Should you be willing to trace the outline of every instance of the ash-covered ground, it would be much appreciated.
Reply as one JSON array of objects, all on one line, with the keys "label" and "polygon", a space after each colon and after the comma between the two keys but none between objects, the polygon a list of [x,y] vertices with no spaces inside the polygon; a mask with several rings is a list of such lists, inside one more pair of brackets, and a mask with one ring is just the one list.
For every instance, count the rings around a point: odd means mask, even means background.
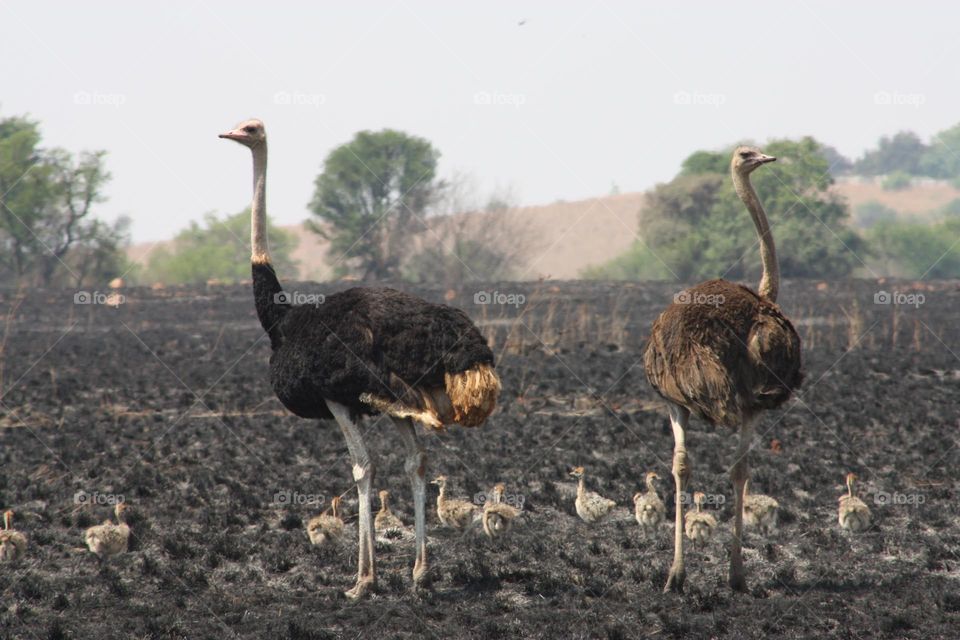
[{"label": "ash-covered ground", "polygon": [[[17,511],[15,524],[30,540],[28,557],[0,570],[0,637],[7,638],[565,638],[956,638],[960,632],[960,512],[957,502],[960,284],[786,282],[780,300],[804,339],[806,382],[796,399],[759,421],[751,460],[753,489],[779,499],[782,526],[768,538],[750,531],[745,548],[750,594],[734,595],[726,586],[732,499],[714,509],[721,529],[702,552],[688,546],[685,594],[661,594],[672,555],[672,438],[662,405],[645,380],[640,356],[650,324],[679,287],[665,284],[502,283],[464,289],[414,288],[413,293],[464,307],[490,337],[504,385],[501,406],[484,427],[426,435],[430,473],[450,476],[452,495],[471,499],[501,480],[525,512],[509,537],[493,543],[478,532],[462,535],[443,530],[435,518],[435,486],[427,504],[432,588],[411,593],[412,544],[401,540],[378,544],[379,590],[360,603],[344,598],[356,571],[356,503],[345,444],[336,425],[296,419],[275,400],[267,381],[269,346],[254,316],[251,291],[243,286],[124,290],[120,307],[74,303],[74,291],[30,291],[16,309],[17,291],[0,291],[0,321],[6,319],[0,388],[0,506]],[[731,498],[728,469],[736,443],[731,434],[694,422],[687,440],[693,465],[691,489]],[[391,422],[371,420],[364,429],[377,463],[375,486],[392,490],[394,510],[411,523],[412,507],[400,440]],[[101,564],[82,548],[83,529],[109,516],[109,501],[120,496],[129,504],[134,535],[129,553]],[[648,469],[660,473],[669,522],[648,542],[632,518],[632,498]],[[877,526],[854,538],[840,532],[835,511],[846,471],[854,471]],[[588,486],[622,505],[609,523],[589,527],[576,517],[570,466],[586,466]],[[303,523],[344,493],[349,539],[336,548],[310,547]],[[923,304],[874,304],[880,290],[923,295]],[[510,304],[474,304],[480,290],[514,295]],[[329,293],[343,285],[293,284],[290,291]]]}]

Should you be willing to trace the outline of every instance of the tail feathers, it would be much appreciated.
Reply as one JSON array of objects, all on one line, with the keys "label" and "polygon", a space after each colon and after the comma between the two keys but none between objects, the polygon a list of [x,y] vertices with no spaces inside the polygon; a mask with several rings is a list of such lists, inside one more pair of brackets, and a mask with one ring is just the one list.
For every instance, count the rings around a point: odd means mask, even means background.
[{"label": "tail feathers", "polygon": [[481,364],[461,373],[455,374],[446,374],[445,378],[446,386],[446,394],[454,411],[454,422],[466,427],[472,427],[480,425],[494,410],[501,387],[500,381],[492,366],[488,364]]},{"label": "tail feathers", "polygon": [[391,386],[397,399],[393,400],[369,393],[361,394],[360,400],[382,412],[400,418],[412,418],[431,428],[442,430],[447,424],[459,424],[466,427],[474,427],[482,424],[494,409],[501,387],[499,378],[490,365],[482,364],[458,374],[445,374],[446,389],[410,387],[398,379],[391,379]]}]

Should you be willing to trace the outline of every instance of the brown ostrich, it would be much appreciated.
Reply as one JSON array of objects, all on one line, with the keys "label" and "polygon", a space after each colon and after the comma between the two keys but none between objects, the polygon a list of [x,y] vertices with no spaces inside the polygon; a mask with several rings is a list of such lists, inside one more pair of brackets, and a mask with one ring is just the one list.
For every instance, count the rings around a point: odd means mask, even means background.
[{"label": "brown ostrich", "polygon": [[764,210],[749,180],[751,171],[776,159],[755,148],[740,146],[734,152],[730,167],[736,193],[742,199],[756,226],[763,269],[758,291],[720,279],[706,281],[680,294],[654,323],[644,359],[645,371],[652,386],[667,401],[674,437],[673,473],[676,485],[675,554],[664,591],[682,591],[685,574],[683,555],[683,496],[692,473],[684,441],[691,412],[714,425],[722,425],[739,432],[739,442],[731,474],[735,495],[734,533],[731,544],[730,587],[738,592],[747,590],[741,548],[743,524],[744,487],[749,474],[748,459],[753,421],[761,411],[780,407],[802,383],[800,337],[776,303],[779,284],[779,271],[773,239]]}]

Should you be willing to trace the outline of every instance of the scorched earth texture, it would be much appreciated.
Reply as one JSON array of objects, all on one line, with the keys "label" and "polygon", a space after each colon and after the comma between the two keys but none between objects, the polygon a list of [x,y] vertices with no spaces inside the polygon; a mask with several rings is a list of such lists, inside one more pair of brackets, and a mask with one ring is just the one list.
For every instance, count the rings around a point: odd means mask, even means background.
[{"label": "scorched earth texture", "polygon": [[[671,558],[671,436],[661,403],[644,379],[640,354],[652,320],[680,287],[666,284],[506,283],[456,290],[417,287],[412,293],[463,307],[491,339],[504,387],[501,406],[482,428],[427,436],[431,475],[447,474],[452,496],[471,499],[503,480],[509,498],[523,500],[524,513],[507,537],[492,543],[479,530],[464,536],[439,528],[432,505],[428,514],[432,588],[418,596],[409,592],[413,542],[395,541],[377,548],[381,584],[375,598],[351,603],[341,593],[353,583],[356,558],[356,499],[345,445],[336,426],[294,418],[280,407],[266,381],[269,346],[257,323],[247,286],[125,290],[120,307],[74,304],[74,291],[31,291],[12,315],[16,291],[0,291],[0,314],[10,317],[3,356],[0,416],[0,507],[15,509],[17,527],[30,537],[27,558],[0,571],[0,638],[94,638],[112,633],[147,638],[432,638],[834,637],[952,638],[960,627],[960,509],[957,504],[960,289],[950,281],[923,285],[854,281],[838,283],[786,282],[780,299],[804,341],[805,384],[796,399],[757,424],[751,488],[779,499],[781,528],[767,539],[750,530],[745,542],[750,595],[734,596],[725,585],[732,499],[713,511],[720,521],[718,534],[702,552],[689,547],[686,594],[661,594]],[[694,421],[687,440],[695,476],[690,490],[731,497],[728,469],[735,442],[727,433]],[[393,510],[411,523],[411,498],[399,439],[391,425],[370,420],[365,435],[378,460],[375,487],[391,489]],[[130,504],[131,551],[102,565],[81,549],[83,529],[108,517],[111,506],[95,502],[118,493]],[[668,521],[647,543],[632,516],[632,498],[650,469],[659,472]],[[842,535],[835,517],[846,471],[854,471],[877,526],[861,536]],[[571,466],[584,465],[592,488],[620,503],[608,523],[590,528],[575,516]],[[341,547],[310,547],[303,524],[343,492],[348,528]],[[923,305],[873,304],[880,290],[922,293]],[[480,290],[524,295],[523,305],[473,304]],[[290,291],[330,293],[341,285],[286,284]]]}]

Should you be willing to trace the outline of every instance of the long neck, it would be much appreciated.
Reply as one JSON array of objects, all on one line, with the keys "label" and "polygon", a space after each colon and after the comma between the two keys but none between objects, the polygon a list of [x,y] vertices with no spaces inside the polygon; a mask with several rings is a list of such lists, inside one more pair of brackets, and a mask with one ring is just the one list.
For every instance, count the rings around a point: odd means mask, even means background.
[{"label": "long neck", "polygon": [[271,338],[271,346],[275,349],[281,344],[282,340],[279,324],[289,307],[281,297],[283,291],[271,262],[267,246],[266,190],[267,145],[264,139],[253,149],[254,181],[254,192],[251,207],[251,260],[255,305],[258,317],[263,328]]},{"label": "long neck", "polygon": [[748,175],[741,175],[735,170],[731,170],[733,181],[736,192],[747,208],[755,225],[760,245],[761,258],[763,271],[758,290],[760,296],[772,302],[776,301],[778,293],[780,276],[773,238],[765,212],[751,183]]},{"label": "long neck", "polygon": [[582,474],[579,478],[578,483],[578,495],[583,495],[585,492],[585,479],[583,475]]},{"label": "long neck", "polygon": [[649,494],[656,494],[656,489],[654,483],[654,477],[648,477],[646,481],[647,490]]},{"label": "long neck", "polygon": [[5,512],[4,517],[4,526],[6,530],[11,530],[12,526],[11,522],[12,518],[10,514]]},{"label": "long neck", "polygon": [[848,490],[848,497],[853,497],[854,493],[853,492],[853,481],[849,478],[847,482]]},{"label": "long neck", "polygon": [[251,261],[255,264],[269,264],[271,260],[269,254],[267,240],[266,201],[267,141],[263,140],[253,149],[254,181],[254,191],[251,209]]},{"label": "long neck", "polygon": [[385,513],[389,512],[388,499],[387,495],[381,495],[381,505],[380,512]]}]

